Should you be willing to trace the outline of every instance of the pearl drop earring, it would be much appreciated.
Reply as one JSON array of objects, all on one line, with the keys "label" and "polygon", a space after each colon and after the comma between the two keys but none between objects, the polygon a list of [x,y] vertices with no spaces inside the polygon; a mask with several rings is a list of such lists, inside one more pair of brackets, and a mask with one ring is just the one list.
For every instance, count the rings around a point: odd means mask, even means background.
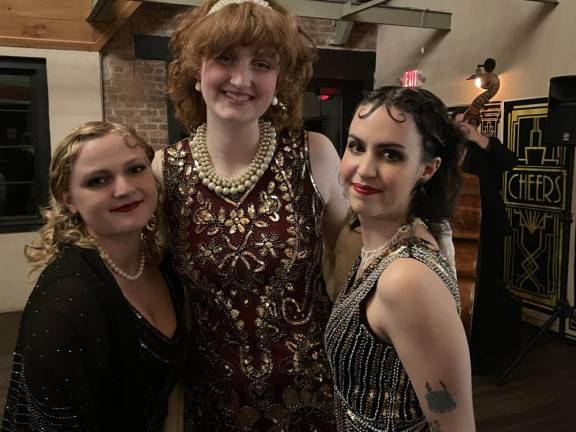
[{"label": "pearl drop earring", "polygon": [[197,81],[195,84],[195,89],[197,92],[201,92],[201,85],[200,81]]},{"label": "pearl drop earring", "polygon": [[271,105],[275,107],[276,106],[279,104],[279,100],[278,100],[277,96],[274,96],[272,100],[272,101]]}]

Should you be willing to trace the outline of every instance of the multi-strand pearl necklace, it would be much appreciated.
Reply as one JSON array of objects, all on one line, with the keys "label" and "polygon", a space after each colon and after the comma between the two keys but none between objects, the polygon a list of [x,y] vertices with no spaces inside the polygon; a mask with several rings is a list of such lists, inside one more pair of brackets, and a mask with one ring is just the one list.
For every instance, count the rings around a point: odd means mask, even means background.
[{"label": "multi-strand pearl necklace", "polygon": [[124,271],[119,268],[112,260],[106,251],[94,240],[94,242],[102,259],[104,260],[111,270],[127,280],[134,281],[140,278],[144,271],[145,263],[146,259],[145,254],[142,247],[139,266],[138,270],[135,274],[131,275]]},{"label": "multi-strand pearl necklace", "polygon": [[244,192],[252,187],[265,172],[274,154],[276,146],[276,132],[270,121],[260,121],[259,124],[260,133],[256,155],[245,171],[241,174],[235,177],[224,177],[217,174],[215,170],[208,151],[206,136],[206,123],[203,124],[198,127],[190,145],[193,158],[195,162],[195,168],[198,176],[202,183],[210,189],[218,194],[226,196],[232,196]]},{"label": "multi-strand pearl necklace", "polygon": [[416,218],[410,223],[400,226],[393,236],[382,245],[377,248],[371,250],[367,250],[362,246],[360,253],[361,261],[357,273],[362,274],[371,263],[379,256],[383,254],[395,243],[399,240],[400,236],[409,232],[419,225],[424,227],[428,227],[420,218]]}]

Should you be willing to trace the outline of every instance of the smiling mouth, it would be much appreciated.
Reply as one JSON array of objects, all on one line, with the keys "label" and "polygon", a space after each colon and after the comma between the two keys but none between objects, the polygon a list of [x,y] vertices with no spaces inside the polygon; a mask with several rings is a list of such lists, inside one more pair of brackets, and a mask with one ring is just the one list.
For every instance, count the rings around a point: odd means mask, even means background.
[{"label": "smiling mouth", "polygon": [[110,210],[112,212],[129,212],[137,208],[143,201],[135,201],[124,205]]},{"label": "smiling mouth", "polygon": [[235,102],[237,102],[244,103],[249,101],[252,97],[249,95],[245,94],[241,94],[230,92],[225,91],[224,93],[226,97],[230,99]]},{"label": "smiling mouth", "polygon": [[369,186],[356,183],[352,183],[352,186],[355,191],[359,194],[364,195],[370,195],[382,192],[381,190],[373,188]]}]

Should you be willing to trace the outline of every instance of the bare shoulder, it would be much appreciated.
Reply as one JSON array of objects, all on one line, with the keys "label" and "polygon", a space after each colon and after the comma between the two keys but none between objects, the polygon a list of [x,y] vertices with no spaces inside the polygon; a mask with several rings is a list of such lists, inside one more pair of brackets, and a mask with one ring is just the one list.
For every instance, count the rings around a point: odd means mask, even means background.
[{"label": "bare shoulder", "polygon": [[340,163],[340,158],[334,145],[330,139],[324,135],[316,132],[308,132],[308,144],[310,156],[310,161],[313,171],[323,170],[322,171],[337,171]]},{"label": "bare shoulder", "polygon": [[325,135],[314,132],[308,132],[308,145],[310,157],[310,162],[313,176],[317,183],[324,198],[329,197],[329,192],[333,186],[333,182],[337,182],[340,159],[336,150],[332,142]]},{"label": "bare shoulder", "polygon": [[410,310],[410,316],[430,309],[432,304],[442,309],[447,308],[455,310],[455,300],[445,284],[435,272],[423,263],[413,258],[399,258],[389,265],[382,273],[378,281],[377,290],[377,297],[392,311],[396,311],[395,315],[403,315],[403,311]]},{"label": "bare shoulder", "polygon": [[326,246],[333,249],[337,237],[344,224],[348,210],[348,202],[343,198],[342,187],[339,182],[339,177],[340,159],[337,151],[332,142],[325,136],[321,134],[313,132],[308,132],[308,142],[310,162],[312,176],[319,192],[326,206],[326,211],[323,224],[323,239]]},{"label": "bare shoulder", "polygon": [[152,169],[154,174],[157,179],[161,182],[163,181],[163,170],[164,154],[164,150],[157,150],[155,153],[154,158],[151,164]]},{"label": "bare shoulder", "polygon": [[333,153],[337,155],[336,149],[330,139],[324,135],[320,133],[316,132],[308,131],[308,141],[310,152],[318,153],[327,152]]}]

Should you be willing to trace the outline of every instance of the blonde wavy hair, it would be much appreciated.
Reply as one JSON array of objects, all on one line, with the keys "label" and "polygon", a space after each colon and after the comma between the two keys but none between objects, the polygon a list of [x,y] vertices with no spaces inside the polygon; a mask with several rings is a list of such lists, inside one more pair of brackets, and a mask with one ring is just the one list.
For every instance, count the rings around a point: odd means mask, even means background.
[{"label": "blonde wavy hair", "polygon": [[168,68],[168,90],[174,104],[177,118],[188,131],[192,131],[206,121],[206,105],[200,92],[195,90],[195,85],[199,79],[203,60],[216,57],[235,46],[249,46],[257,51],[277,53],[280,64],[276,95],[283,105],[271,106],[262,117],[271,121],[276,128],[301,128],[303,119],[302,104],[303,93],[312,75],[312,68],[316,55],[315,45],[299,24],[297,18],[273,0],[266,0],[271,8],[264,7],[251,2],[245,2],[238,4],[230,4],[211,14],[207,14],[218,0],[207,0],[200,7],[191,8],[176,18],[176,28],[170,43],[173,59]]},{"label": "blonde wavy hair", "polygon": [[[144,151],[148,160],[152,162],[154,155],[154,149],[148,144],[131,128],[123,124],[101,121],[91,121],[83,124],[71,131],[58,145],[52,157],[49,175],[50,203],[48,207],[41,210],[45,223],[39,230],[40,239],[30,243],[25,246],[24,254],[33,267],[32,272],[42,269],[54,260],[64,245],[70,244],[85,248],[96,249],[96,244],[89,235],[83,220],[80,215],[71,213],[64,203],[64,194],[69,191],[70,180],[74,164],[84,143],[114,133],[119,134],[128,147],[141,147]],[[151,257],[158,257],[162,252],[160,232],[163,222],[161,209],[158,205],[148,225],[143,232],[144,251]],[[156,181],[158,187],[160,182]]]}]

